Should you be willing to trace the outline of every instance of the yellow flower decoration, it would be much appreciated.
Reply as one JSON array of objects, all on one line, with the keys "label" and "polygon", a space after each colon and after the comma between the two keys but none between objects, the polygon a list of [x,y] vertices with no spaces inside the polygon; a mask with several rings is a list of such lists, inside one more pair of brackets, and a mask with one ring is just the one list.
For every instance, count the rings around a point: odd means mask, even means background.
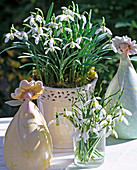
[{"label": "yellow flower decoration", "polygon": [[43,84],[41,81],[32,81],[28,82],[27,80],[22,80],[19,85],[19,88],[16,88],[14,93],[11,94],[11,97],[14,99],[22,100],[27,99],[31,99],[29,98],[33,99],[37,99],[39,95],[40,96],[42,94],[44,89]]}]

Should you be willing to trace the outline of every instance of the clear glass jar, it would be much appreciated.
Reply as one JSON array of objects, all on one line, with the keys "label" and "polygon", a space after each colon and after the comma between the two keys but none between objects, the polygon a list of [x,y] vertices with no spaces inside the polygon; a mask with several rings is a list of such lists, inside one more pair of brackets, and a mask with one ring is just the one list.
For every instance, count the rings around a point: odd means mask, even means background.
[{"label": "clear glass jar", "polygon": [[75,136],[73,139],[74,149],[74,156],[75,154],[74,161],[75,165],[79,166],[77,167],[88,168],[94,168],[100,166],[104,161],[105,149],[106,141],[105,134],[106,130],[104,129],[100,134],[99,136],[95,135],[92,134],[94,133],[89,133],[89,138],[85,143],[83,138],[80,139],[82,140],[77,141]]}]

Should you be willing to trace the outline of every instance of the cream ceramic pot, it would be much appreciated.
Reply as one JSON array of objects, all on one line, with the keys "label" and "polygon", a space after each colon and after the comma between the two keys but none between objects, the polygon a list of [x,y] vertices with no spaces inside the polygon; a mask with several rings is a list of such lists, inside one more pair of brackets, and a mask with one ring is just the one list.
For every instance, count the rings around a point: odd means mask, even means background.
[{"label": "cream ceramic pot", "polygon": [[[46,120],[47,124],[48,123],[56,118],[55,117],[56,112],[60,113],[63,112],[63,108],[66,108],[69,112],[72,108],[72,98],[77,99],[77,88],[55,88],[45,87],[44,91],[42,95],[38,97],[37,102],[39,108],[41,112],[44,116]],[[59,148],[63,149],[65,148],[72,149],[73,147],[72,137],[71,136],[73,132],[73,127],[71,123],[67,119],[63,118],[62,121],[68,126],[66,126],[62,123],[58,126],[54,123],[49,126],[49,130],[52,138],[54,148]],[[89,96],[94,89],[98,78],[96,75],[96,77],[92,82],[92,83],[85,86],[81,87],[81,91],[89,91]]]},{"label": "cream ceramic pot", "polygon": [[10,124],[7,130],[5,137],[3,152],[4,152],[4,158],[6,165],[7,166],[9,170],[44,170],[49,167],[53,151],[52,146],[52,142],[50,134],[45,121],[43,117],[38,109],[34,103],[30,101],[25,101],[21,106]]}]

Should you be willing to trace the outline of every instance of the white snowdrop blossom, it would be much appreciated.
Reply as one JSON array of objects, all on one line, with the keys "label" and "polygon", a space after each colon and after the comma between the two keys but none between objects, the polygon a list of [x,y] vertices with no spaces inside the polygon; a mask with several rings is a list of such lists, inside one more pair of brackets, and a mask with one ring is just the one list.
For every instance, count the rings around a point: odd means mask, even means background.
[{"label": "white snowdrop blossom", "polygon": [[101,109],[102,107],[97,100],[97,97],[94,97],[92,100],[92,106],[96,109]]},{"label": "white snowdrop blossom", "polygon": [[52,120],[48,123],[48,127],[55,123],[57,126],[61,123],[65,126],[68,127],[68,125],[62,120],[63,118],[63,116],[59,116],[58,118]]},{"label": "white snowdrop blossom", "polygon": [[45,52],[46,55],[50,50],[50,52],[54,52],[56,50],[61,50],[59,47],[51,45],[49,48],[45,47],[44,49],[47,49]]},{"label": "white snowdrop blossom", "polygon": [[32,28],[26,33],[28,34],[33,33],[31,34],[37,33],[38,29],[38,27],[36,26]]},{"label": "white snowdrop blossom", "polygon": [[42,36],[43,36],[47,37],[48,35],[44,33],[42,27],[38,27],[40,28],[36,27],[38,28],[32,31],[36,31],[36,33],[31,36],[35,38],[35,44],[38,44]]},{"label": "white snowdrop blossom", "polygon": [[65,30],[66,31],[71,33],[73,31],[71,29],[66,27]]},{"label": "white snowdrop blossom", "polygon": [[[70,32],[68,33],[72,33],[72,30],[70,28],[66,27],[65,26],[65,31]],[[57,33],[58,37],[62,31],[63,33],[63,28],[60,28],[58,32]]]},{"label": "white snowdrop blossom", "polygon": [[76,43],[72,41],[73,42],[71,42],[67,44],[63,47],[63,51],[66,47],[70,46],[70,48],[74,48],[77,47],[78,49],[82,49],[81,48],[78,43]]},{"label": "white snowdrop blossom", "polygon": [[7,33],[6,35],[5,42],[6,44],[9,40],[13,40],[14,38],[14,34],[12,33]]},{"label": "white snowdrop blossom", "polygon": [[28,17],[22,22],[28,22],[26,21],[30,20],[30,24],[31,26],[36,25],[35,20],[35,19],[34,15],[32,15]]},{"label": "white snowdrop blossom", "polygon": [[137,45],[135,40],[131,41],[131,38],[130,38],[126,36],[121,37],[117,36],[115,36],[112,40],[113,43],[117,51],[117,52],[121,54],[122,48],[121,50],[121,45],[126,45],[127,47],[127,51],[128,55],[133,55],[137,54]]},{"label": "white snowdrop blossom", "polygon": [[87,18],[83,15],[81,15],[81,19],[83,19],[83,24],[82,28],[83,30],[87,22],[86,19]]},{"label": "white snowdrop blossom", "polygon": [[62,49],[57,46],[54,46],[56,42],[54,41],[56,40],[62,42],[62,39],[58,38],[52,38],[50,39],[45,41],[44,45],[45,45],[49,44],[49,48],[47,47],[43,48],[48,50],[45,51],[45,53],[46,55],[49,51],[54,52],[56,50],[60,50]]},{"label": "white snowdrop blossom", "polygon": [[101,28],[97,29],[95,33],[96,34],[100,33],[101,32],[106,32],[111,35],[112,35],[112,33],[110,29],[104,26],[101,26]]},{"label": "white snowdrop blossom", "polygon": [[76,43],[79,45],[81,43],[82,39],[86,39],[87,40],[92,41],[92,36],[91,38],[85,37],[79,37],[76,39]]},{"label": "white snowdrop blossom", "polygon": [[74,19],[74,15],[76,15],[80,20],[81,18],[80,14],[76,13],[69,9],[65,7],[60,7],[64,10],[63,11],[64,14],[72,16]]},{"label": "white snowdrop blossom", "polygon": [[96,128],[98,127],[92,129],[92,131],[98,136],[99,136],[99,132],[97,131],[100,131]]},{"label": "white snowdrop blossom", "polygon": [[58,20],[56,19],[60,19],[60,21],[70,21],[68,20],[74,21],[74,18],[72,16],[63,14],[61,15],[59,15],[54,19]]},{"label": "white snowdrop blossom", "polygon": [[111,124],[113,120],[112,121],[112,116],[110,115],[108,115],[106,119],[109,123],[110,124]]},{"label": "white snowdrop blossom", "polygon": [[28,34],[26,32],[22,31],[21,33],[22,35],[25,39],[26,40],[28,40]]},{"label": "white snowdrop blossom", "polygon": [[107,126],[108,123],[107,120],[103,120],[100,124],[102,128],[103,127]]},{"label": "white snowdrop blossom", "polygon": [[129,125],[127,118],[126,120],[125,114],[129,115],[127,116],[132,116],[132,114],[129,110],[122,108],[118,107],[117,109],[118,109],[117,115],[120,115],[116,118],[118,121],[122,121],[127,125]]},{"label": "white snowdrop blossom", "polygon": [[37,14],[35,17],[36,21],[39,21],[37,22],[42,23],[43,19],[42,16],[41,16]]},{"label": "white snowdrop blossom", "polygon": [[50,39],[45,41],[44,44],[45,45],[47,45],[49,42],[49,46],[51,46],[55,45],[56,41],[56,40],[62,42],[62,39],[58,38],[50,38]]},{"label": "white snowdrop blossom", "polygon": [[118,136],[117,132],[114,130],[115,129],[110,126],[108,126],[108,131],[105,135],[105,137],[110,137],[108,136],[113,135],[117,138],[118,138]]},{"label": "white snowdrop blossom", "polygon": [[113,42],[111,40],[110,44],[106,44],[102,49],[106,49],[107,48],[112,49],[116,54],[117,52],[117,50]]},{"label": "white snowdrop blossom", "polygon": [[99,119],[103,119],[106,115],[106,111],[103,107],[100,111]]},{"label": "white snowdrop blossom", "polygon": [[14,36],[18,38],[19,40],[23,40],[21,39],[25,38],[23,39],[28,40],[28,36],[26,32],[22,31],[23,32],[16,31],[14,34]]},{"label": "white snowdrop blossom", "polygon": [[65,113],[66,116],[71,116],[73,112],[72,111],[68,111],[66,108]]},{"label": "white snowdrop blossom", "polygon": [[85,130],[82,134],[82,138],[83,137],[85,144],[86,142],[89,138],[89,131],[86,132]]},{"label": "white snowdrop blossom", "polygon": [[59,23],[53,22],[50,22],[44,26],[50,26],[56,29],[60,28],[61,26],[62,28],[62,23],[60,21]]}]

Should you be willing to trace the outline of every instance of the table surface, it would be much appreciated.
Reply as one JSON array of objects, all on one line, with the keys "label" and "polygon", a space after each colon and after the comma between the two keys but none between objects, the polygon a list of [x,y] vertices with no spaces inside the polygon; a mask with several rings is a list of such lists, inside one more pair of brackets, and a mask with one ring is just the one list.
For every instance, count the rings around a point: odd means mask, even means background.
[{"label": "table surface", "polygon": [[[137,140],[124,140],[116,139],[112,137],[109,137],[107,140],[107,144],[105,154],[105,159],[104,164],[103,164],[99,167],[95,169],[97,170],[137,170]],[[76,170],[80,169],[73,164],[74,155],[72,150],[60,149],[54,149],[53,157],[50,167],[46,170]],[[3,141],[6,130],[12,118],[1,118],[0,121],[0,170],[8,170],[5,165],[3,157]]]}]

